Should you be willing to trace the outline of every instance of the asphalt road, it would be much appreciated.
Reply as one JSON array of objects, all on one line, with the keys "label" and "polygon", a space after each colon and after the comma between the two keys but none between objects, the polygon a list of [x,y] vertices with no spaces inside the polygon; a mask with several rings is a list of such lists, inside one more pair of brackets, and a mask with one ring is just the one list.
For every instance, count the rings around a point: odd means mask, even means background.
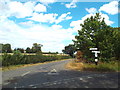
[{"label": "asphalt road", "polygon": [[14,70],[4,71],[2,74],[3,79],[2,83],[2,88],[118,88],[118,73],[113,72],[109,73],[90,72],[86,72],[76,71],[65,69],[64,65],[70,61],[71,60],[64,60],[66,61],[61,61],[48,63],[40,65],[31,66],[29,67],[25,67]]}]

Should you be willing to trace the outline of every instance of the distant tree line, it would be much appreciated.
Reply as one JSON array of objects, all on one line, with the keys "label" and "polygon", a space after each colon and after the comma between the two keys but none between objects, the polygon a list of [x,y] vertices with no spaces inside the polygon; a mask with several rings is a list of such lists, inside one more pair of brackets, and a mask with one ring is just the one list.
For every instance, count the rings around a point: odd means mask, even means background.
[{"label": "distant tree line", "polygon": [[1,50],[0,48],[0,53],[13,53],[15,51],[20,51],[22,53],[33,53],[42,52],[40,53],[47,54],[58,54],[58,52],[49,52],[51,51],[47,52],[43,52],[41,51],[41,47],[44,46],[42,44],[34,43],[33,44],[32,48],[28,47],[26,49],[22,48],[16,48],[12,50],[11,46],[12,45],[8,43],[6,44],[0,44]]},{"label": "distant tree line", "polygon": [[[65,59],[71,58],[70,56],[66,55],[58,55],[57,56],[58,52],[42,52],[41,49],[42,45],[40,44],[34,43],[32,47],[32,48],[27,47],[25,50],[22,48],[16,48],[13,50],[11,49],[11,45],[9,44],[0,44],[1,45],[0,47],[2,47],[0,52],[4,54],[0,55],[0,62],[2,62],[2,66],[8,66],[6,67],[13,65],[29,64],[32,63],[40,63],[48,61],[52,61],[56,60]],[[24,53],[34,53],[36,54],[31,54],[25,55],[27,54],[21,54]],[[7,53],[13,53],[12,55]],[[48,55],[42,55],[44,54],[50,54]],[[51,55],[52,54],[54,55]]]},{"label": "distant tree line", "polygon": [[78,35],[75,36],[75,40],[73,40],[74,44],[70,44],[64,48],[63,52],[69,54],[71,56],[73,53],[74,52],[78,50],[82,51],[84,55],[84,59],[85,58],[88,60],[94,60],[94,54],[88,49],[91,48],[98,48],[98,49],[101,53],[100,52],[99,59],[102,61],[109,61],[113,59],[116,60],[120,60],[120,27],[118,27],[114,28],[110,26],[105,23],[105,19],[100,17],[102,16],[98,13],[97,12],[95,16],[92,16],[86,19],[83,24],[80,24],[81,28],[82,27],[79,31],[79,27],[78,30]]},{"label": "distant tree line", "polygon": [[34,53],[41,52],[41,49],[42,45],[41,44],[33,43],[33,44],[32,48],[28,47],[26,49],[20,48],[15,48],[13,51],[11,48],[11,44],[7,43],[8,44],[0,44],[1,50],[0,48],[0,53],[13,53],[15,51],[20,51],[22,53]]}]

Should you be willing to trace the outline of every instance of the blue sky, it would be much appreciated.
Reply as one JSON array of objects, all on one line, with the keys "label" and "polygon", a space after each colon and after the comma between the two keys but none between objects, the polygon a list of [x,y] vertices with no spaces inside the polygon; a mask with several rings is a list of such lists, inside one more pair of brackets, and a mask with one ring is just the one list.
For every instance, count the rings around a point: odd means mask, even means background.
[{"label": "blue sky", "polygon": [[94,16],[96,12],[100,12],[102,19],[104,16],[105,20],[106,24],[107,24],[113,27],[118,27],[118,12],[119,14],[118,5],[118,1],[104,2],[81,2],[77,0],[72,0],[68,2],[59,2],[56,0],[50,0],[50,2],[43,2],[43,0],[1,0],[0,3],[0,43],[9,43],[11,44],[13,49],[18,47],[26,49],[28,47],[32,47],[33,42],[34,43],[39,43],[43,45],[42,50],[42,51],[61,52],[62,52],[62,50],[66,45],[74,43],[72,41],[80,28],[81,30],[80,24],[87,18],[91,16]]}]

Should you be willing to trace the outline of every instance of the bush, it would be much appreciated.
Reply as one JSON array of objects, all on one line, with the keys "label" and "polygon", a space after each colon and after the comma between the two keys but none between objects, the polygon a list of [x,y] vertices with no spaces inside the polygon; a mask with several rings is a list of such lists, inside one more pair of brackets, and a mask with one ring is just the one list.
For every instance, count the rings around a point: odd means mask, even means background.
[{"label": "bush", "polygon": [[120,66],[117,64],[120,62],[114,61],[110,61],[109,63],[105,62],[104,63],[102,62],[97,65],[93,64],[85,64],[84,68],[82,69],[85,70],[98,71],[102,72],[115,71],[120,71]]},{"label": "bush", "polygon": [[23,55],[20,51],[16,51],[12,54],[14,55],[12,55],[5,53],[4,54],[3,56],[2,54],[2,66],[18,65],[23,64],[38,63],[42,63],[47,61],[51,61],[63,59],[67,59],[71,57],[70,56],[58,55],[54,55],[46,56],[42,55],[42,53],[41,52],[37,53],[34,55]]},{"label": "bush", "polygon": [[6,53],[5,52],[3,56],[2,54],[2,66],[9,66],[11,63],[11,55],[9,55]]},{"label": "bush", "polygon": [[22,55],[22,53],[18,50],[19,51],[14,51],[12,56],[11,57],[12,62],[10,62],[14,65],[22,64],[24,59],[24,55]]}]

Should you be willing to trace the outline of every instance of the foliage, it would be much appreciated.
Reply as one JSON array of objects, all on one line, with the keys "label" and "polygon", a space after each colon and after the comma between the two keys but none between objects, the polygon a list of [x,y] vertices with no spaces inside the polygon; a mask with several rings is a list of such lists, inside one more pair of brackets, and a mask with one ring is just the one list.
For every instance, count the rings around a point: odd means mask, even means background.
[{"label": "foliage", "polygon": [[26,49],[26,53],[32,53],[32,51],[28,46]]},{"label": "foliage", "polygon": [[24,49],[22,48],[18,48],[16,49],[15,47],[14,51],[21,51],[19,52],[24,53]]},{"label": "foliage", "polygon": [[73,55],[76,50],[75,46],[73,44],[69,44],[67,47],[66,45],[64,50],[62,50],[63,53],[68,54],[72,57],[73,57]]},{"label": "foliage", "polygon": [[117,60],[120,60],[120,27],[118,28],[114,28],[113,35],[113,43],[114,43],[113,47],[114,53],[113,53]]},{"label": "foliage", "polygon": [[51,61],[63,59],[67,59],[71,57],[70,56],[58,55],[54,55],[46,56],[42,55],[42,53],[41,52],[37,52],[36,55],[24,55],[19,51],[14,51],[14,54],[12,55],[5,53],[4,54],[3,56],[2,54],[2,66],[18,65],[23,64],[38,63],[42,62],[41,63],[43,62],[50,61]]},{"label": "foliage", "polygon": [[58,54],[58,52],[41,52],[44,54]]},{"label": "foliage", "polygon": [[33,53],[35,53],[41,51],[42,44],[41,46],[41,44],[33,43],[32,52]]},{"label": "foliage", "polygon": [[9,44],[0,44],[0,47],[2,47],[2,51],[0,51],[0,52],[7,53],[12,53],[11,45]]},{"label": "foliage", "polygon": [[110,61],[109,63],[107,62],[101,63],[97,65],[93,64],[84,64],[83,70],[84,70],[87,71],[85,70],[90,71],[98,71],[102,72],[115,71],[120,71],[120,66],[117,64],[120,63],[119,61]]},{"label": "foliage", "polygon": [[101,18],[101,15],[98,13],[96,13],[96,15],[86,19],[83,24],[79,25],[83,28],[80,30],[78,30],[78,35],[75,36],[75,40],[73,40],[75,47],[80,49],[84,54],[84,57],[88,60],[92,60],[90,59],[95,57],[94,56],[89,49],[90,48],[98,48],[101,53],[100,54],[100,59],[103,61],[109,61],[110,59],[111,58],[115,56],[115,57],[120,58],[120,53],[119,55],[120,51],[119,52],[120,48],[120,30],[116,29],[113,28],[109,26],[105,23],[104,18]]},{"label": "foliage", "polygon": [[113,60],[115,61],[105,62],[99,62],[98,65],[85,63],[81,62],[78,62],[72,61],[67,64],[67,66],[69,69],[73,69],[83,71],[91,71],[104,72],[119,72],[120,70],[120,64],[119,66],[120,62],[120,61],[119,61]]},{"label": "foliage", "polygon": [[83,56],[83,53],[81,51],[77,51],[76,56],[77,59],[82,60]]}]

